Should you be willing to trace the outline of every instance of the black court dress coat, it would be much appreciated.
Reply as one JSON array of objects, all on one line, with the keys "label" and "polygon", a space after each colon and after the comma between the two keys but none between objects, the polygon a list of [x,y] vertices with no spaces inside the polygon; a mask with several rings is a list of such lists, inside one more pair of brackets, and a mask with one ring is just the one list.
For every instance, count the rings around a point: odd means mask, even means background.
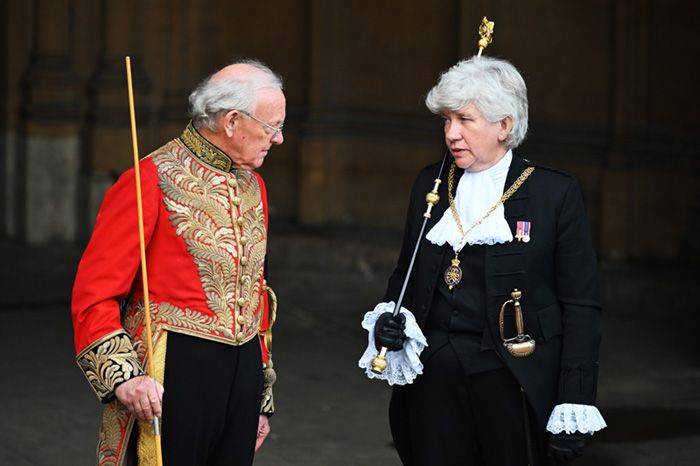
[{"label": "black court dress coat", "polygon": [[[558,171],[534,165],[514,154],[505,184],[506,190],[529,165],[536,169],[514,195],[504,203],[505,218],[515,237],[517,221],[531,221],[531,239],[528,243],[515,241],[486,247],[483,273],[485,288],[485,322],[484,337],[522,387],[532,408],[540,440],[544,440],[546,423],[555,405],[565,403],[593,405],[595,401],[598,369],[601,312],[597,266],[580,188],[574,177]],[[424,234],[402,306],[412,311],[424,332],[439,281],[443,280],[445,255],[451,253],[451,248],[430,243]],[[385,301],[395,301],[398,297],[423,220],[426,193],[432,189],[440,167],[439,163],[427,167],[420,172],[412,189],[402,248],[396,268],[389,280]],[[515,358],[501,344],[498,319],[500,308],[515,288],[523,292],[521,300],[526,331],[536,342],[536,350],[529,357]],[[429,232],[448,207],[447,182],[448,160],[439,189],[440,201],[434,209],[425,231]],[[455,179],[459,179],[463,171],[457,167]]]}]

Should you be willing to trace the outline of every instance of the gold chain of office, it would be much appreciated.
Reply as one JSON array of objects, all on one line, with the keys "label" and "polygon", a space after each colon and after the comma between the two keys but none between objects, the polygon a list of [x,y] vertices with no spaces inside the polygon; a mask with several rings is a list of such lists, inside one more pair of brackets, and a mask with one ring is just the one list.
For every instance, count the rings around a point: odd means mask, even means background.
[{"label": "gold chain of office", "polygon": [[471,231],[493,213],[496,209],[513,195],[530,175],[534,171],[535,167],[530,167],[526,168],[510,187],[490,209],[486,213],[482,218],[472,225],[465,231],[462,224],[457,210],[453,193],[456,168],[454,161],[450,168],[448,178],[448,196],[451,212],[460,232],[462,239]]},{"label": "gold chain of office", "polygon": [[[500,198],[477,222],[472,225],[465,231],[456,208],[453,192],[454,188],[454,180],[456,168],[454,161],[451,165],[448,176],[448,197],[450,209],[461,235],[460,244],[469,232],[479,225],[516,192],[534,170],[534,166],[526,168],[510,187],[503,194]],[[460,249],[455,251],[455,256],[450,265],[446,270],[444,274],[444,280],[451,291],[455,285],[460,283],[463,275],[461,270],[459,256]]]}]

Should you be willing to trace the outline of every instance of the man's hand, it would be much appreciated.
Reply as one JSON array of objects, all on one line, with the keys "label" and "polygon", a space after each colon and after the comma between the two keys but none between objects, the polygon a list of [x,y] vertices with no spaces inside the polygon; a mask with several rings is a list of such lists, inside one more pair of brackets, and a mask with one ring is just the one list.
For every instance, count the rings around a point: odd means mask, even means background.
[{"label": "man's hand", "polygon": [[260,447],[269,433],[270,431],[270,427],[268,417],[267,415],[261,414],[259,417],[259,422],[255,447],[256,452]]},{"label": "man's hand", "polygon": [[578,433],[568,434],[564,432],[551,435],[549,443],[547,447],[547,455],[553,464],[559,466],[569,465],[576,458],[582,455],[586,437],[589,434]]},{"label": "man's hand", "polygon": [[162,385],[156,382],[148,376],[142,375],[129,380],[118,385],[115,392],[117,398],[130,412],[136,416],[138,420],[151,423],[155,416],[160,417],[162,413],[162,400],[164,389]]},{"label": "man's hand", "polygon": [[375,343],[377,347],[385,347],[390,351],[396,351],[403,348],[403,343],[406,338],[405,331],[405,315],[399,313],[395,318],[391,312],[385,312],[379,316],[375,324],[374,331]]}]

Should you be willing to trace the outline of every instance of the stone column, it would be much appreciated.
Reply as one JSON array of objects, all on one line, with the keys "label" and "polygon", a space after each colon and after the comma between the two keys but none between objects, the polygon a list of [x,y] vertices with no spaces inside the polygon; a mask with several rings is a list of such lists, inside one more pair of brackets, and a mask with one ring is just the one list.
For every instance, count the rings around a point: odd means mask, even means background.
[{"label": "stone column", "polygon": [[[0,182],[2,182],[2,187],[0,187],[0,238],[8,236],[9,230],[9,217],[10,211],[8,202],[11,195],[8,184],[10,179],[8,175],[9,167],[8,141],[9,137],[9,133],[7,113],[7,109],[3,108],[0,112]],[[0,63],[0,102],[7,102],[8,98],[8,83],[9,79],[8,74],[8,60],[2,60]],[[7,32],[0,36],[0,51],[4,56],[8,56],[9,52],[7,44]],[[8,19],[8,8],[5,1],[0,4],[0,18]],[[3,30],[6,26],[3,22]]]},{"label": "stone column", "polygon": [[183,129],[187,119],[189,93],[194,87],[195,83],[201,76],[193,76],[194,71],[199,71],[196,48],[202,47],[202,43],[189,39],[198,35],[197,20],[199,19],[197,9],[193,7],[192,0],[166,0],[164,10],[167,19],[164,26],[164,32],[165,40],[163,44],[165,52],[162,65],[160,69],[163,74],[163,91],[158,111],[158,141],[166,141],[178,136]]},{"label": "stone column", "polygon": [[[333,167],[333,161],[342,159],[337,151],[342,150],[338,145],[334,145],[328,135],[334,132],[333,122],[328,113],[334,107],[333,97],[338,95],[334,90],[347,85],[350,73],[342,67],[342,62],[333,62],[334,57],[343,56],[344,51],[348,51],[350,36],[346,31],[348,15],[346,2],[336,2],[332,4],[318,0],[311,0],[310,5],[310,19],[309,23],[310,35],[308,95],[308,114],[299,148],[300,173],[299,188],[298,222],[305,225],[321,225],[333,220],[333,214],[342,216],[344,200],[342,195],[345,178],[342,174],[342,167]],[[334,204],[334,208],[329,208],[329,203]]]},{"label": "stone column", "polygon": [[102,0],[99,13],[100,49],[97,65],[88,85],[87,96],[87,118],[84,136],[84,148],[82,164],[83,187],[86,200],[81,211],[81,235],[86,236],[91,229],[104,193],[114,182],[118,176],[133,164],[126,78],[125,57],[130,55],[131,61],[138,134],[141,157],[148,146],[150,117],[148,101],[149,83],[144,70],[143,59],[140,52],[142,39],[136,0]]},{"label": "stone column", "polygon": [[68,0],[35,0],[33,7],[33,43],[29,63],[21,82],[22,101],[20,111],[16,174],[17,186],[16,205],[18,238],[33,244],[41,244],[53,241],[71,241],[75,239],[77,221],[77,189],[80,146],[79,142],[80,86],[71,55],[74,47],[72,32],[72,3]]},{"label": "stone column", "polygon": [[632,233],[630,219],[628,215],[630,207],[630,192],[633,175],[630,162],[634,143],[645,133],[648,122],[647,96],[648,92],[649,11],[648,0],[619,0],[616,4],[614,21],[615,29],[615,42],[614,65],[615,77],[613,99],[614,129],[613,146],[603,172],[601,210],[601,256],[606,259],[614,261],[624,261],[629,257],[628,240]]}]

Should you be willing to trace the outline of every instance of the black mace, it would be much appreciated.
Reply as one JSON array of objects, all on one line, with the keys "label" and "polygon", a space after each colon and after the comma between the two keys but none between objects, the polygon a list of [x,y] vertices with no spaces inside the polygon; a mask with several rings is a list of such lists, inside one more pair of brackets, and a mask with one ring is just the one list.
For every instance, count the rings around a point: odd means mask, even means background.
[{"label": "black mace", "polygon": [[[433,208],[439,201],[438,188],[442,181],[441,177],[449,151],[446,151],[437,177],[434,181],[434,186],[432,190],[426,194],[426,201],[427,205],[425,213],[423,215],[424,219],[422,225],[404,280],[401,291],[398,298],[393,311],[394,318],[399,314],[401,306],[420,245],[428,219],[431,218],[431,212]],[[480,40],[478,41],[479,49],[477,56],[481,56],[483,50],[491,43],[495,22],[489,22],[485,16],[480,24],[479,31]],[[386,359],[387,347],[381,347],[379,354],[372,360],[372,371],[377,374],[381,374],[387,366]]]},{"label": "black mace", "polygon": [[[441,177],[447,157],[448,151],[446,151],[437,177],[434,181],[434,186],[432,190],[426,194],[426,201],[427,205],[425,213],[423,215],[424,219],[422,225],[406,274],[401,291],[395,305],[393,312],[393,316],[397,316],[400,311],[401,305],[410,277],[420,245],[421,240],[428,220],[431,216],[431,212],[434,206],[438,203],[440,198],[437,192],[442,181]],[[379,354],[372,360],[372,371],[380,375],[386,367],[386,357],[387,347],[381,347]]]}]

